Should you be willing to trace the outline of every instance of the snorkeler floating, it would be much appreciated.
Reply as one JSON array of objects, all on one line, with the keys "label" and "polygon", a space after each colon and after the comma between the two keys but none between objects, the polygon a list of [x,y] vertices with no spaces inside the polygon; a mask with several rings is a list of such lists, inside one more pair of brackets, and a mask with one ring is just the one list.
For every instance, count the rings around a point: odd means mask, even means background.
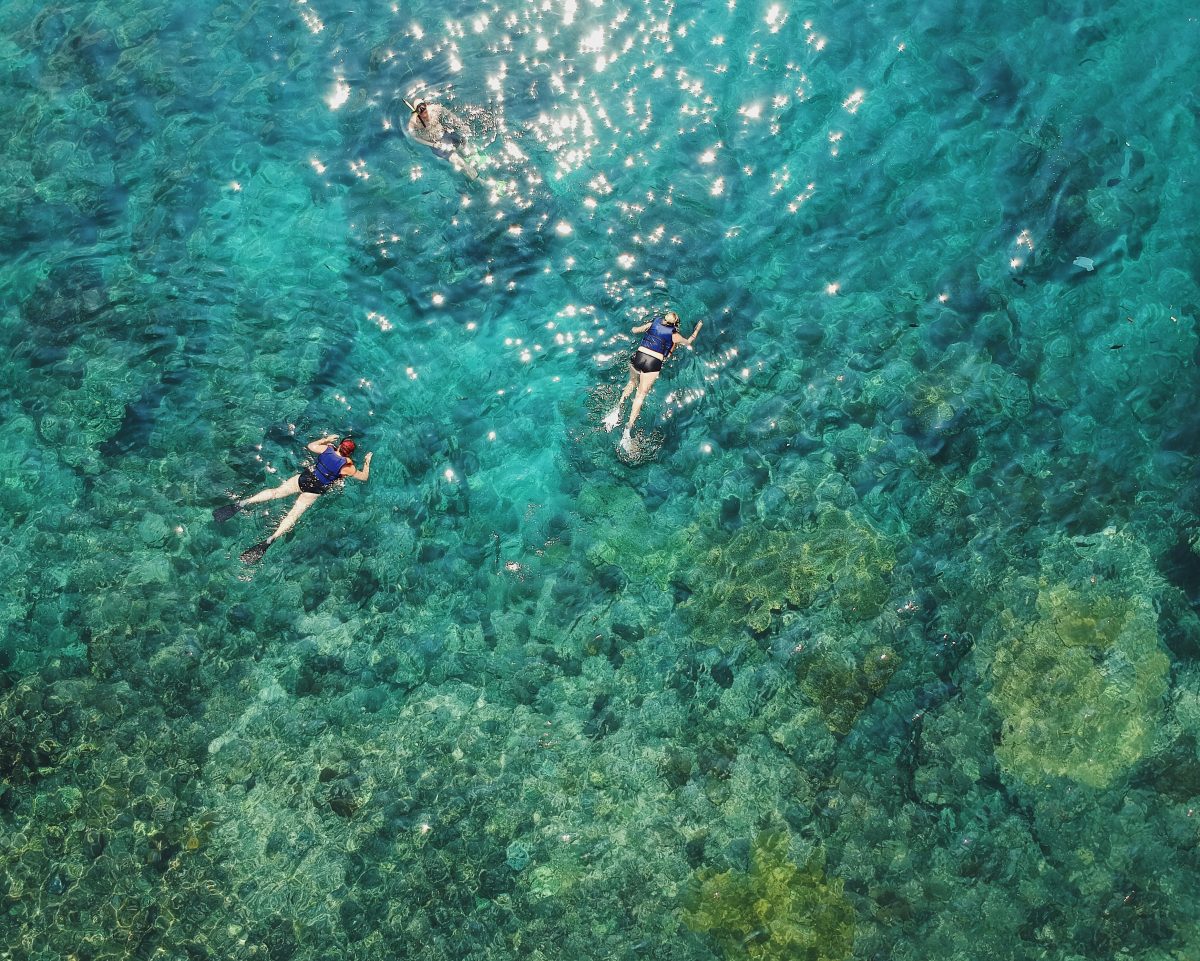
[{"label": "snorkeler floating", "polygon": [[410,136],[429,147],[472,180],[478,179],[478,170],[459,152],[465,145],[467,138],[459,131],[465,126],[461,120],[447,108],[437,103],[429,104],[422,99],[411,105],[406,99],[406,104],[412,112],[407,126]]},{"label": "snorkeler floating", "polygon": [[318,456],[316,463],[277,487],[266,489],[250,497],[212,510],[214,521],[224,522],[246,507],[267,501],[296,495],[296,502],[271,536],[242,553],[241,560],[248,564],[258,563],[273,542],[289,531],[309,507],[338,481],[347,477],[353,477],[364,482],[368,480],[372,453],[366,453],[362,470],[357,469],[350,458],[356,448],[354,440],[346,439],[338,443],[337,435],[329,435],[308,444],[307,449]]},{"label": "snorkeler floating", "polygon": [[646,396],[652,388],[665,362],[677,344],[691,345],[703,326],[703,321],[697,324],[690,337],[683,337],[678,331],[679,315],[672,310],[660,315],[656,314],[646,323],[632,328],[632,333],[644,335],[639,345],[630,358],[630,376],[616,407],[606,416],[603,423],[606,431],[612,431],[620,421],[622,407],[631,394],[636,393],[630,411],[630,415],[621,439],[621,448],[628,454],[632,446],[631,432],[642,408]]}]

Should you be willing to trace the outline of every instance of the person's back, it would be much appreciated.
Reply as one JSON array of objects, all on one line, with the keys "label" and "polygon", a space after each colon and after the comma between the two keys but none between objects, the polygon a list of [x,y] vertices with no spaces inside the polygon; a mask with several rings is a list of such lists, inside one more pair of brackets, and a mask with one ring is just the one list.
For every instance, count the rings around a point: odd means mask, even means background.
[{"label": "person's back", "polygon": [[652,319],[650,329],[646,331],[639,346],[645,348],[658,354],[664,360],[668,357],[674,345],[674,336],[676,332],[676,326],[666,323],[664,316],[655,314]]},{"label": "person's back", "polygon": [[325,450],[320,454],[311,471],[323,487],[327,487],[340,477],[342,469],[350,462],[349,458],[341,456],[340,452],[333,447],[327,445]]}]

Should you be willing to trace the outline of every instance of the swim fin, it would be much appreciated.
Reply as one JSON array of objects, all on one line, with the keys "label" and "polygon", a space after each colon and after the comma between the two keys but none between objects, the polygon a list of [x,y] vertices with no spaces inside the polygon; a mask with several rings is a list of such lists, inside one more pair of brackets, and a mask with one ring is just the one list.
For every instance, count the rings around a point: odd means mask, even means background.
[{"label": "swim fin", "polygon": [[241,510],[241,505],[237,502],[216,508],[212,512],[214,522],[221,523],[227,521]]},{"label": "swim fin", "polygon": [[261,560],[271,545],[272,541],[266,540],[255,545],[243,552],[240,556],[241,561],[246,564],[255,564]]}]

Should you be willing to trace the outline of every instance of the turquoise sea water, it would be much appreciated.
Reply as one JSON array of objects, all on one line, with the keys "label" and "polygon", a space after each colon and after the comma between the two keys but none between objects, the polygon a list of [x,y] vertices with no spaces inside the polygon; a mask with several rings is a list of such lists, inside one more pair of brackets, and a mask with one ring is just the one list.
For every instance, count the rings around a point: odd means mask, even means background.
[{"label": "turquoise sea water", "polygon": [[[1121,959],[1186,961],[1200,957],[1200,567],[1196,192],[1200,17],[1191,2],[630,3],[121,2],[45,3],[0,4],[0,233],[5,465],[0,487],[0,959],[105,959]],[[350,433],[374,456],[369,482],[326,497],[254,568],[238,554],[273,530],[287,501],[214,525],[211,509],[288,478],[306,463],[305,441]],[[600,425],[625,379],[634,324],[668,306],[705,329],[665,370],[639,420],[632,457]],[[465,119],[484,172],[474,185],[398,132],[414,95],[446,103]]]}]

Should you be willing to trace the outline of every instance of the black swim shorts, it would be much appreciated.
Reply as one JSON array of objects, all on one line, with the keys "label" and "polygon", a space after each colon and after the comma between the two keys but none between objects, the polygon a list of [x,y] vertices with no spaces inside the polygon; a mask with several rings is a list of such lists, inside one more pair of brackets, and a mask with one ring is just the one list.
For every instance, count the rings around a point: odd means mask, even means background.
[{"label": "black swim shorts", "polygon": [[298,481],[298,485],[301,491],[305,493],[316,494],[322,494],[328,489],[326,485],[321,484],[320,480],[314,474],[311,469],[305,469],[299,476]]},{"label": "black swim shorts", "polygon": [[641,373],[655,373],[661,371],[663,364],[662,360],[640,350],[636,350],[631,357],[630,362],[631,366],[637,371]]}]

